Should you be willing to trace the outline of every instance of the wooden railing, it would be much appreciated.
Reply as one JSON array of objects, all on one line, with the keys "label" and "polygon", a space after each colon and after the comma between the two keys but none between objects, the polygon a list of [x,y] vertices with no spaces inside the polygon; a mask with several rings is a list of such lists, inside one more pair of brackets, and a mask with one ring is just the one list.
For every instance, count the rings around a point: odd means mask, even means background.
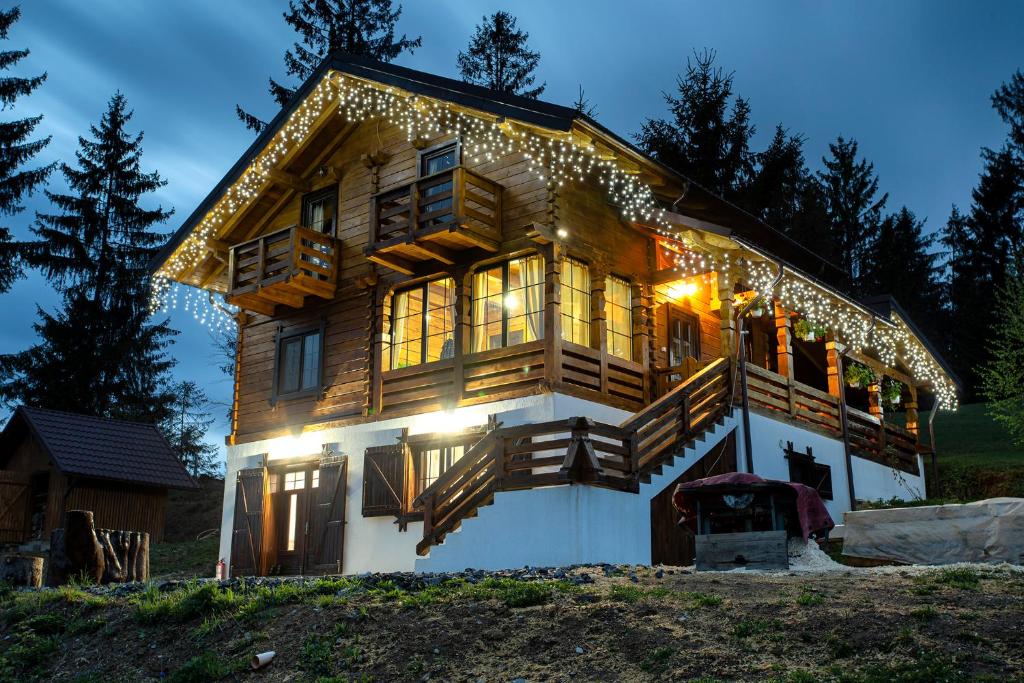
[{"label": "wooden railing", "polygon": [[731,363],[726,359],[719,359],[668,394],[617,426],[578,417],[549,422],[497,428],[488,433],[415,499],[413,506],[424,511],[424,537],[417,545],[417,552],[422,555],[457,527],[463,520],[492,499],[495,492],[559,485],[573,482],[637,492],[641,481],[681,452],[685,446],[710,427],[730,409]]},{"label": "wooden railing", "polygon": [[[827,393],[748,363],[747,368],[748,395],[751,408],[785,414],[791,419],[822,431],[835,438],[843,438],[839,399]],[[847,423],[851,452],[857,456],[918,475],[917,438],[912,432],[867,413],[847,407]]]},{"label": "wooden railing", "polygon": [[569,342],[561,341],[561,378],[564,383],[615,397],[632,403],[639,407],[645,403],[645,384],[647,380],[643,365],[598,350]]},{"label": "wooden railing", "polygon": [[496,183],[460,165],[451,169],[418,179],[412,183],[380,192],[371,198],[370,224],[370,248],[380,248],[413,241],[426,235],[458,228],[467,230],[489,240],[501,240],[500,219],[501,186]]},{"label": "wooden railing", "polygon": [[299,305],[303,296],[310,294],[329,298],[333,297],[337,282],[338,264],[340,251],[336,240],[329,235],[297,226],[292,226],[231,247],[229,253],[229,299],[257,293],[261,290],[279,285],[278,292],[271,291],[266,294],[269,299],[282,303],[291,303],[290,297],[298,297]]}]

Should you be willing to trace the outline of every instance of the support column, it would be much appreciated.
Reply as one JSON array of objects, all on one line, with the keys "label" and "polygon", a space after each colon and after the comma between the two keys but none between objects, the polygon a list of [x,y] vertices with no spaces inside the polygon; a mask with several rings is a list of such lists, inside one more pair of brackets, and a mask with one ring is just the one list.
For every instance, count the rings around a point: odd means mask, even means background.
[{"label": "support column", "polygon": [[562,372],[561,364],[562,358],[561,318],[560,311],[561,283],[561,263],[562,257],[560,244],[548,243],[542,250],[545,260],[545,276],[544,347],[545,375],[549,388],[553,388],[561,382]]},{"label": "support column", "polygon": [[794,376],[792,337],[792,319],[779,303],[774,303],[777,346],[776,350],[778,371],[780,375],[792,380]]},{"label": "support column", "polygon": [[383,408],[382,375],[385,365],[390,369],[391,336],[390,332],[391,328],[390,309],[388,302],[389,287],[382,282],[375,285],[372,295],[374,302],[372,323],[374,332],[372,336],[371,375],[371,382],[368,405],[366,410],[368,415],[380,414]]},{"label": "support column", "polygon": [[726,271],[718,271],[717,278],[718,297],[720,302],[720,345],[722,357],[735,357],[737,349],[736,326],[733,313],[734,303],[733,281],[732,274]]},{"label": "support column", "polygon": [[454,283],[454,299],[455,307],[453,337],[453,378],[451,399],[455,408],[462,400],[464,391],[464,358],[472,349],[470,317],[471,301],[470,297],[471,289],[469,282],[471,276],[466,268],[459,268],[453,273]]},{"label": "support column", "polygon": [[881,376],[878,380],[867,387],[868,394],[869,410],[870,414],[882,419],[884,413],[881,392]]},{"label": "support column", "polygon": [[917,388],[911,385],[908,389],[910,396],[909,400],[904,403],[906,420],[906,429],[919,438],[919,420],[917,396]]},{"label": "support column", "polygon": [[598,263],[591,263],[589,270],[590,274],[591,309],[590,346],[600,352],[599,364],[600,372],[600,391],[606,394],[608,390],[608,356],[606,306],[605,294],[606,280],[605,276],[606,268]]},{"label": "support column", "polygon": [[843,381],[842,372],[842,365],[840,357],[841,351],[838,344],[834,339],[830,339],[826,344],[826,353],[829,394],[838,398],[842,398],[842,385]]},{"label": "support column", "polygon": [[652,297],[648,297],[646,290],[647,286],[641,283],[639,276],[634,276],[631,285],[631,305],[632,359],[644,368],[644,404],[650,403],[653,397],[653,369],[651,361],[652,351],[650,342],[655,337],[650,329],[651,316],[649,314]]}]

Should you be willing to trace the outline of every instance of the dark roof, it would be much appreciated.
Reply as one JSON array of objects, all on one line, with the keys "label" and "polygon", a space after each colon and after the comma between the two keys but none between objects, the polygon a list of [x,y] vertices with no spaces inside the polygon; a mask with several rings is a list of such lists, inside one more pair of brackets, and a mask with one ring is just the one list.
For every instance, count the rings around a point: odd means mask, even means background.
[{"label": "dark roof", "polygon": [[861,303],[885,318],[891,319],[893,313],[899,316],[902,321],[906,323],[915,336],[919,339],[928,351],[953,381],[959,390],[963,391],[963,383],[947,361],[924,333],[918,327],[907,313],[891,295],[882,295],[864,299]]},{"label": "dark roof", "polygon": [[143,484],[151,486],[186,489],[197,488],[196,484],[155,425],[102,418],[61,411],[22,406],[17,409],[0,436],[0,457],[13,451],[16,438],[27,428],[62,474]]},{"label": "dark roof", "polygon": [[734,231],[774,254],[825,280],[833,281],[840,273],[836,266],[750,214],[654,159],[592,118],[569,107],[519,96],[392,64],[343,53],[334,53],[323,62],[298,89],[289,104],[280,111],[152,260],[150,269],[157,270],[214,206],[226,190],[240,177],[287,119],[331,69],[415,93],[559,131],[570,131],[574,120],[582,121],[679,179],[688,190],[678,204],[680,210],[701,220],[726,224]]}]

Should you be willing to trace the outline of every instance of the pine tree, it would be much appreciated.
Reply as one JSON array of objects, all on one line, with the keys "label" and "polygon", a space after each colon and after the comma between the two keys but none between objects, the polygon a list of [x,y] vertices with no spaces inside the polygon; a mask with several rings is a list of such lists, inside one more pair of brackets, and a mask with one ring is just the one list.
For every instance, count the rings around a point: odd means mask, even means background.
[{"label": "pine tree", "polygon": [[517,29],[517,19],[507,12],[499,11],[488,17],[484,16],[481,24],[477,25],[466,51],[458,53],[457,64],[463,81],[502,92],[533,98],[540,97],[547,84],[532,87],[536,79],[535,72],[540,60],[540,53],[527,48],[528,33]]},{"label": "pine tree", "polygon": [[62,163],[61,169],[71,194],[46,193],[58,213],[37,214],[36,241],[18,245],[25,261],[43,272],[63,296],[63,310],[53,316],[39,310],[41,320],[35,326],[40,342],[23,352],[0,357],[0,395],[8,403],[22,403],[98,415],[157,422],[164,418],[173,397],[167,388],[167,372],[173,363],[164,352],[175,332],[164,323],[150,323],[148,305],[148,262],[165,237],[152,229],[171,215],[169,211],[141,206],[148,196],[166,183],[156,174],[141,171],[142,134],[133,135],[126,130],[132,115],[122,94],[112,97],[99,125],[91,127],[92,140],[80,136],[76,167]]},{"label": "pine tree", "polygon": [[1020,160],[1024,160],[1024,71],[1018,69],[1011,77],[1008,83],[1002,84],[992,96],[992,103],[994,108],[1010,129],[1008,136],[1008,141],[1016,151],[1016,157]]},{"label": "pine tree", "polygon": [[[36,188],[45,181],[54,168],[55,164],[29,169],[22,168],[49,144],[50,137],[33,140],[29,139],[42,119],[41,114],[32,117],[0,122],[0,215],[11,216],[19,214],[23,209],[21,201],[26,195],[31,195]],[[21,275],[21,264],[9,229],[0,225],[0,293],[7,291],[15,280]],[[14,108],[18,99],[29,95],[45,81],[47,76],[44,74],[27,78],[8,76],[0,78],[0,101],[5,109]],[[8,40],[10,28],[20,19],[20,7],[0,11],[0,40]],[[0,51],[0,72],[9,70],[30,54],[28,49]]]},{"label": "pine tree", "polygon": [[752,173],[753,158],[748,143],[757,130],[750,122],[750,109],[748,101],[733,94],[733,73],[726,74],[715,65],[715,52],[706,50],[687,60],[686,73],[677,80],[677,95],[664,94],[671,114],[671,119],[647,119],[637,137],[638,143],[648,154],[709,190],[727,199],[734,199],[742,192]]},{"label": "pine tree", "polygon": [[889,294],[897,298],[912,319],[929,333],[940,330],[941,288],[939,277],[938,254],[931,250],[936,236],[924,234],[924,225],[905,205],[897,213],[886,216],[880,223],[877,236],[871,243],[865,255],[861,277],[863,290],[875,294]]},{"label": "pine tree", "polygon": [[861,282],[861,272],[866,253],[877,232],[882,210],[887,200],[887,193],[876,199],[879,183],[872,164],[866,160],[858,158],[858,144],[854,139],[846,140],[840,135],[835,142],[829,144],[830,156],[822,159],[824,170],[817,173],[828,212],[828,232],[835,251],[831,256],[847,278],[846,286],[855,293],[870,293]]},{"label": "pine tree", "polygon": [[210,414],[210,402],[204,391],[194,381],[183,381],[174,385],[173,392],[176,398],[172,405],[170,414],[162,426],[165,435],[179,459],[185,466],[193,477],[216,474],[219,470],[219,464],[217,460],[218,449],[205,440],[206,433],[215,420]]},{"label": "pine tree", "polygon": [[573,108],[578,114],[592,118],[598,115],[596,108],[585,95],[582,85],[579,85],[579,91],[577,100],[573,103]]},{"label": "pine tree", "polygon": [[805,162],[803,152],[803,138],[797,135],[791,135],[779,124],[770,143],[764,151],[754,155],[755,169],[750,183],[744,188],[740,201],[741,206],[774,228],[787,232],[794,223],[800,210],[800,199],[809,174]]},{"label": "pine tree", "polygon": [[997,320],[995,325],[993,339],[989,347],[991,359],[981,373],[983,393],[990,402],[989,409],[995,419],[1005,425],[1017,445],[1024,446],[1024,366],[1021,362],[1021,351],[1024,346],[1024,270],[1019,264],[1016,270],[1017,274],[1009,279],[999,295]]},{"label": "pine tree", "polygon": [[[411,51],[421,46],[422,38],[409,39],[404,33],[396,39],[395,27],[401,15],[402,5],[393,8],[392,0],[289,0],[288,12],[283,13],[284,20],[298,33],[300,40],[285,52],[284,58],[287,74],[299,83],[305,81],[329,54],[337,51],[389,62],[405,51]],[[269,78],[269,93],[278,106],[283,108],[296,93],[296,86],[289,86]],[[236,113],[249,129],[259,132],[266,126],[266,122],[236,105]]]}]

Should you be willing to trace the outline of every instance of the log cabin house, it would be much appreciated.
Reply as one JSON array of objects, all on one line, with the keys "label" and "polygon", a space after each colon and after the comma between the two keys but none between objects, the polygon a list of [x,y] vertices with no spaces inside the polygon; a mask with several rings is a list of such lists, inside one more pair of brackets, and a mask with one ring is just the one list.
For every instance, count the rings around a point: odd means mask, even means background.
[{"label": "log cabin house", "polygon": [[22,406],[17,408],[0,435],[0,544],[40,544],[47,547],[53,530],[63,526],[64,513],[69,510],[93,511],[96,528],[122,529],[149,533],[153,542],[162,541],[164,534],[166,502],[169,489],[194,489],[198,487],[156,426],[33,407]]},{"label": "log cabin house", "polygon": [[[837,270],[794,241],[648,157],[596,121],[569,108],[509,95],[365,58],[337,55],[326,60],[184,224],[154,261],[154,309],[169,305],[182,285],[218,293],[237,308],[238,344],[220,552],[234,575],[548,566],[587,562],[683,563],[693,550],[675,523],[670,498],[676,481],[735,470],[816,485],[837,517],[858,499],[923,496],[925,479],[920,405],[955,407],[957,385],[946,365],[896,303],[887,298],[861,303],[831,285]],[[844,365],[853,361],[873,370],[875,380],[860,389],[844,387]],[[883,399],[882,379],[897,387],[898,414],[890,415]]]}]

